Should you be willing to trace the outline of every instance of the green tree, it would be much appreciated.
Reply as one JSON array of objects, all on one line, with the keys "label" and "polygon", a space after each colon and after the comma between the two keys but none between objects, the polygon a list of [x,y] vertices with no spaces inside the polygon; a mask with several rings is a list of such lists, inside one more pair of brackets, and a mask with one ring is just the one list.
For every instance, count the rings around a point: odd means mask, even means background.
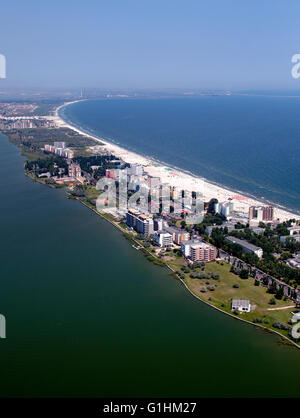
[{"label": "green tree", "polygon": [[276,303],[276,301],[274,297],[272,297],[269,302],[270,305],[275,305]]},{"label": "green tree", "polygon": [[281,285],[277,291],[276,290],[275,298],[279,300],[281,300],[282,299],[284,295],[284,291],[282,286]]},{"label": "green tree", "polygon": [[240,278],[244,279],[248,279],[249,275],[249,274],[248,270],[244,269],[242,269],[240,273]]}]

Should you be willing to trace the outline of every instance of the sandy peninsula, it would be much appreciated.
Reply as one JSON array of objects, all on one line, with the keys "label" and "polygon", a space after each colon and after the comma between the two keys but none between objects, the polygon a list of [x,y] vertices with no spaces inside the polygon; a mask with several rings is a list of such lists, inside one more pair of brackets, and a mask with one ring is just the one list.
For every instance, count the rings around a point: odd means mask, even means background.
[{"label": "sandy peninsula", "polygon": [[79,101],[79,100],[66,103],[56,108],[54,115],[47,118],[52,120],[59,127],[66,127],[105,145],[105,149],[109,151],[126,162],[133,164],[139,164],[143,166],[146,173],[152,176],[160,178],[162,183],[167,183],[180,189],[185,190],[202,192],[205,201],[209,201],[212,198],[216,198],[220,202],[224,202],[230,200],[233,202],[235,211],[247,215],[250,207],[254,205],[257,206],[269,204],[273,205],[275,209],[275,218],[282,222],[289,219],[295,219],[300,220],[300,216],[279,207],[276,203],[268,202],[263,202],[256,199],[218,185],[214,184],[203,178],[192,175],[173,167],[165,165],[147,157],[141,155],[109,142],[103,138],[90,135],[67,122],[60,117],[59,112],[62,108]]}]

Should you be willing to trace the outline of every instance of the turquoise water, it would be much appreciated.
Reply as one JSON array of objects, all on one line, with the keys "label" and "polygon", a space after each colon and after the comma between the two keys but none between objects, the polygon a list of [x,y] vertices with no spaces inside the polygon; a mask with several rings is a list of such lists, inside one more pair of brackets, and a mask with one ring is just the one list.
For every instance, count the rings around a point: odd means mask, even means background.
[{"label": "turquoise water", "polygon": [[257,197],[272,201],[300,212],[300,98],[292,97],[219,96],[215,97],[141,100],[130,99],[98,100],[76,103],[65,108],[63,114],[71,122],[95,134],[115,142],[127,148],[152,157],[204,177],[211,181]]},{"label": "turquoise water", "polygon": [[7,339],[0,341],[0,396],[72,396],[88,397],[139,396],[299,396],[300,352],[296,348],[278,345],[278,337],[228,317],[203,304],[188,293],[184,287],[165,270],[150,263],[124,239],[120,232],[78,202],[67,199],[63,190],[54,190],[33,181],[25,176],[20,151],[0,135],[1,238],[0,243],[0,312],[7,317]]}]

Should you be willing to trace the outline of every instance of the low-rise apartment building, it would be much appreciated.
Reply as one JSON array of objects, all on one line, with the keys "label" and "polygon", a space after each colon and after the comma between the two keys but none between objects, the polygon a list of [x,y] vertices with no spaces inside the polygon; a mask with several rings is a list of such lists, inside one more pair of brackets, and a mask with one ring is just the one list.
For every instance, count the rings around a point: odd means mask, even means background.
[{"label": "low-rise apartment building", "polygon": [[190,240],[182,241],[181,244],[181,251],[185,258],[186,256],[186,258],[190,257],[191,253],[191,245],[195,244],[199,244],[200,242],[200,240],[196,239],[192,239]]},{"label": "low-rise apartment building", "polygon": [[[71,149],[63,147],[58,147],[54,145],[51,145],[47,144],[44,146],[44,150],[48,152],[53,153],[62,157],[70,159],[74,158],[74,153]],[[62,142],[62,143],[55,142],[55,144],[66,144]]]},{"label": "low-rise apartment building", "polygon": [[174,241],[177,245],[181,245],[181,242],[186,241],[190,239],[190,233],[185,230],[179,228],[173,227],[164,227],[164,230],[168,232],[172,235],[173,243]]},{"label": "low-rise apartment building", "polygon": [[169,233],[165,231],[156,231],[154,235],[154,241],[158,246],[163,247],[168,247],[172,246],[172,235]]},{"label": "low-rise apartment building", "polygon": [[207,262],[215,260],[217,256],[217,249],[213,246],[209,244],[200,241],[196,239],[192,239],[192,240],[183,241],[181,244],[181,251],[183,255],[187,258],[189,258],[193,261],[202,261]]},{"label": "low-rise apartment building", "polygon": [[232,243],[237,244],[241,246],[244,253],[251,252],[255,254],[260,258],[263,256],[263,251],[261,247],[258,247],[244,240],[237,238],[233,236],[229,236],[225,238],[229,243],[234,244]]},{"label": "low-rise apartment building", "polygon": [[234,223],[227,222],[220,225],[215,225],[207,226],[205,230],[206,233],[210,236],[213,230],[217,228],[227,228],[227,231],[230,232],[236,229]]},{"label": "low-rise apartment building", "polygon": [[190,257],[192,261],[202,261],[207,262],[215,260],[217,256],[217,251],[215,247],[205,243],[201,242],[197,244],[192,244],[190,248]]},{"label": "low-rise apartment building", "polygon": [[284,245],[287,242],[295,240],[296,242],[300,242],[300,234],[296,234],[292,235],[282,236],[281,235],[280,240]]}]

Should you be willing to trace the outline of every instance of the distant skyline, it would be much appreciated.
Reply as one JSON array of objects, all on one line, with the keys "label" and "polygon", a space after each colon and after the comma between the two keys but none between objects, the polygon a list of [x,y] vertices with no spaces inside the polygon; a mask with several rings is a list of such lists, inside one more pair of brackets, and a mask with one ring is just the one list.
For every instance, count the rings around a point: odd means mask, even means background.
[{"label": "distant skyline", "polygon": [[300,79],[293,79],[291,75],[292,64],[291,59],[294,54],[300,54],[300,33],[298,19],[300,12],[300,3],[296,0],[287,2],[276,0],[225,0],[205,1],[197,0],[147,1],[143,0],[79,1],[58,1],[44,2],[31,0],[4,3],[1,7],[0,51],[7,59],[7,79],[0,79],[0,89],[11,88],[70,88],[91,87],[107,89],[161,89],[168,88],[191,89],[221,89],[228,90],[251,89],[279,89],[300,90]]}]

